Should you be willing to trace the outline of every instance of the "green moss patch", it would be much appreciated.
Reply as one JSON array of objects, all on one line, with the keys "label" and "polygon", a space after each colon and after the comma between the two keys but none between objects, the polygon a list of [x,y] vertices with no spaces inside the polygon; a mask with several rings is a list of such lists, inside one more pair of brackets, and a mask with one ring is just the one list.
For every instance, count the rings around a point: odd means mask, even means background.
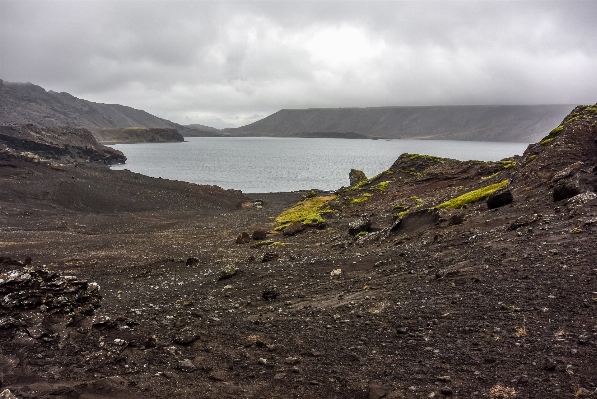
[{"label": "green moss patch", "polygon": [[381,192],[385,192],[390,182],[391,181],[385,181],[381,182],[375,186],[376,189]]},{"label": "green moss patch", "polygon": [[334,195],[329,196],[323,196],[305,199],[289,209],[285,211],[276,218],[276,222],[280,225],[274,229],[278,231],[295,222],[299,222],[309,226],[316,226],[325,223],[325,219],[320,214],[332,211],[327,206],[328,202],[333,200],[338,196]]},{"label": "green moss patch", "polygon": [[540,145],[545,146],[551,143],[555,138],[556,137],[552,137],[550,138],[546,138],[539,142]]},{"label": "green moss patch", "polygon": [[461,207],[467,204],[476,202],[487,197],[496,191],[504,187],[509,183],[509,179],[505,179],[498,183],[486,186],[476,190],[471,191],[452,199],[441,204],[435,207],[437,209],[456,209]]},{"label": "green moss patch", "polygon": [[350,202],[351,204],[355,204],[362,203],[368,200],[372,195],[372,194],[367,193],[363,193],[361,196],[361,197],[351,199]]}]

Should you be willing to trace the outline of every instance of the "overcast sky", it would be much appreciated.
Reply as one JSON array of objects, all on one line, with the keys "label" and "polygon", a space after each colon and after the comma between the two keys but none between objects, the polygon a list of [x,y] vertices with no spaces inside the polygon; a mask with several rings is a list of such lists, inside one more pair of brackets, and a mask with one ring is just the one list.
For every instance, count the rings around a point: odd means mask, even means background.
[{"label": "overcast sky", "polygon": [[128,105],[182,124],[199,123],[220,128],[251,123],[283,108],[356,107],[403,105],[597,103],[597,1],[331,1],[116,1],[60,1],[0,0],[0,78],[12,82],[32,82],[49,90],[64,91],[87,100]]}]

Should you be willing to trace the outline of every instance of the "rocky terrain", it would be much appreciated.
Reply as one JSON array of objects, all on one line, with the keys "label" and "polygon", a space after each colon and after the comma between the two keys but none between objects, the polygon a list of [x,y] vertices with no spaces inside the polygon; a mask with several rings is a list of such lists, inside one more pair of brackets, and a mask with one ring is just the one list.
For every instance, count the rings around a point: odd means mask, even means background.
[{"label": "rocky terrain", "polygon": [[147,142],[153,143],[172,142],[180,142],[184,141],[184,137],[175,129],[169,128],[154,128],[129,127],[125,128],[89,128],[89,129],[98,141],[104,143],[127,143],[125,144]]},{"label": "rocky terrain", "polygon": [[522,156],[497,162],[461,161],[403,153],[390,169],[371,179],[353,170],[350,185],[331,193],[314,192],[246,195],[236,191],[159,179],[82,164],[77,167],[4,156],[0,160],[0,391],[21,398],[371,398],[548,398],[589,397],[597,394],[597,274],[595,236],[597,229],[597,106],[578,107],[538,143],[530,146]]},{"label": "rocky terrain", "polygon": [[507,106],[492,105],[490,106],[436,106],[357,108],[311,109],[289,109],[281,110],[263,119],[246,126],[233,129],[224,129],[220,132],[233,136],[311,137],[314,132],[325,132],[336,134],[345,133],[358,134],[368,138],[462,140],[498,141],[509,142],[533,142],[539,139],[573,109],[573,105],[553,105]]},{"label": "rocky terrain", "polygon": [[118,163],[124,163],[127,159],[121,152],[105,146],[98,143],[95,138],[89,130],[81,128],[62,127],[42,128],[30,124],[25,125],[0,126],[0,159],[7,160],[15,158],[38,163],[55,164],[99,163],[108,165]]}]

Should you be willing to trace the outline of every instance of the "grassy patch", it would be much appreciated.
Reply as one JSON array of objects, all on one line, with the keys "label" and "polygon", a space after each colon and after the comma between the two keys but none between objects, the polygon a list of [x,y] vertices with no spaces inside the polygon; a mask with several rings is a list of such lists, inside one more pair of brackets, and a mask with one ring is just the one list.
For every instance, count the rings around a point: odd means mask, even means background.
[{"label": "grassy patch", "polygon": [[350,202],[351,204],[355,204],[362,203],[368,200],[372,195],[372,194],[367,193],[363,193],[361,196],[361,197],[351,199]]},{"label": "grassy patch", "polygon": [[407,210],[402,211],[396,214],[398,215],[395,216],[400,217],[401,217],[405,216],[410,213],[410,210],[407,209]]},{"label": "grassy patch", "polygon": [[536,155],[533,155],[529,156],[529,162],[533,161],[536,157]]},{"label": "grassy patch", "polygon": [[515,161],[507,160],[505,161],[501,161],[499,162],[503,165],[504,169],[508,169],[515,166],[516,164],[516,162]]},{"label": "grassy patch", "polygon": [[540,145],[545,146],[551,143],[556,138],[554,137],[549,137],[539,142]]},{"label": "grassy patch", "polygon": [[481,177],[481,181],[488,180],[499,175],[500,173],[501,172],[497,172],[493,174],[488,176]]},{"label": "grassy patch", "polygon": [[376,189],[381,192],[385,192],[390,182],[391,181],[382,181],[384,182],[380,182],[379,184],[375,186]]},{"label": "grassy patch", "polygon": [[326,204],[337,197],[336,195],[330,195],[306,199],[298,203],[291,208],[285,211],[276,218],[276,222],[280,225],[274,229],[278,231],[295,222],[300,222],[306,225],[313,226],[325,223],[325,219],[320,214],[330,211]]},{"label": "grassy patch", "polygon": [[355,235],[356,238],[365,236],[369,233],[366,231],[362,231]]},{"label": "grassy patch", "polygon": [[435,207],[437,209],[456,209],[461,207],[467,204],[476,202],[487,197],[497,190],[503,188],[509,183],[509,179],[505,179],[498,183],[486,186],[476,190],[471,191],[452,199],[441,204]]}]

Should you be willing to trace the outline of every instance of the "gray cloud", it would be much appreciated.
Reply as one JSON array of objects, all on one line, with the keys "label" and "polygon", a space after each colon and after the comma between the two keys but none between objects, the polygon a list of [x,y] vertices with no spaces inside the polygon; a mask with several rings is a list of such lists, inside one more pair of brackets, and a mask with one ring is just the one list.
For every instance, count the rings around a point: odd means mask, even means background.
[{"label": "gray cloud", "polygon": [[109,1],[58,1],[0,0],[0,78],[10,81],[30,81],[51,90],[67,92],[94,101],[129,105],[180,123],[198,123],[221,127],[247,124],[283,108],[328,107],[359,107],[393,105],[578,103],[596,103],[597,46],[592,43],[597,31],[597,3],[593,1],[329,1]]}]

